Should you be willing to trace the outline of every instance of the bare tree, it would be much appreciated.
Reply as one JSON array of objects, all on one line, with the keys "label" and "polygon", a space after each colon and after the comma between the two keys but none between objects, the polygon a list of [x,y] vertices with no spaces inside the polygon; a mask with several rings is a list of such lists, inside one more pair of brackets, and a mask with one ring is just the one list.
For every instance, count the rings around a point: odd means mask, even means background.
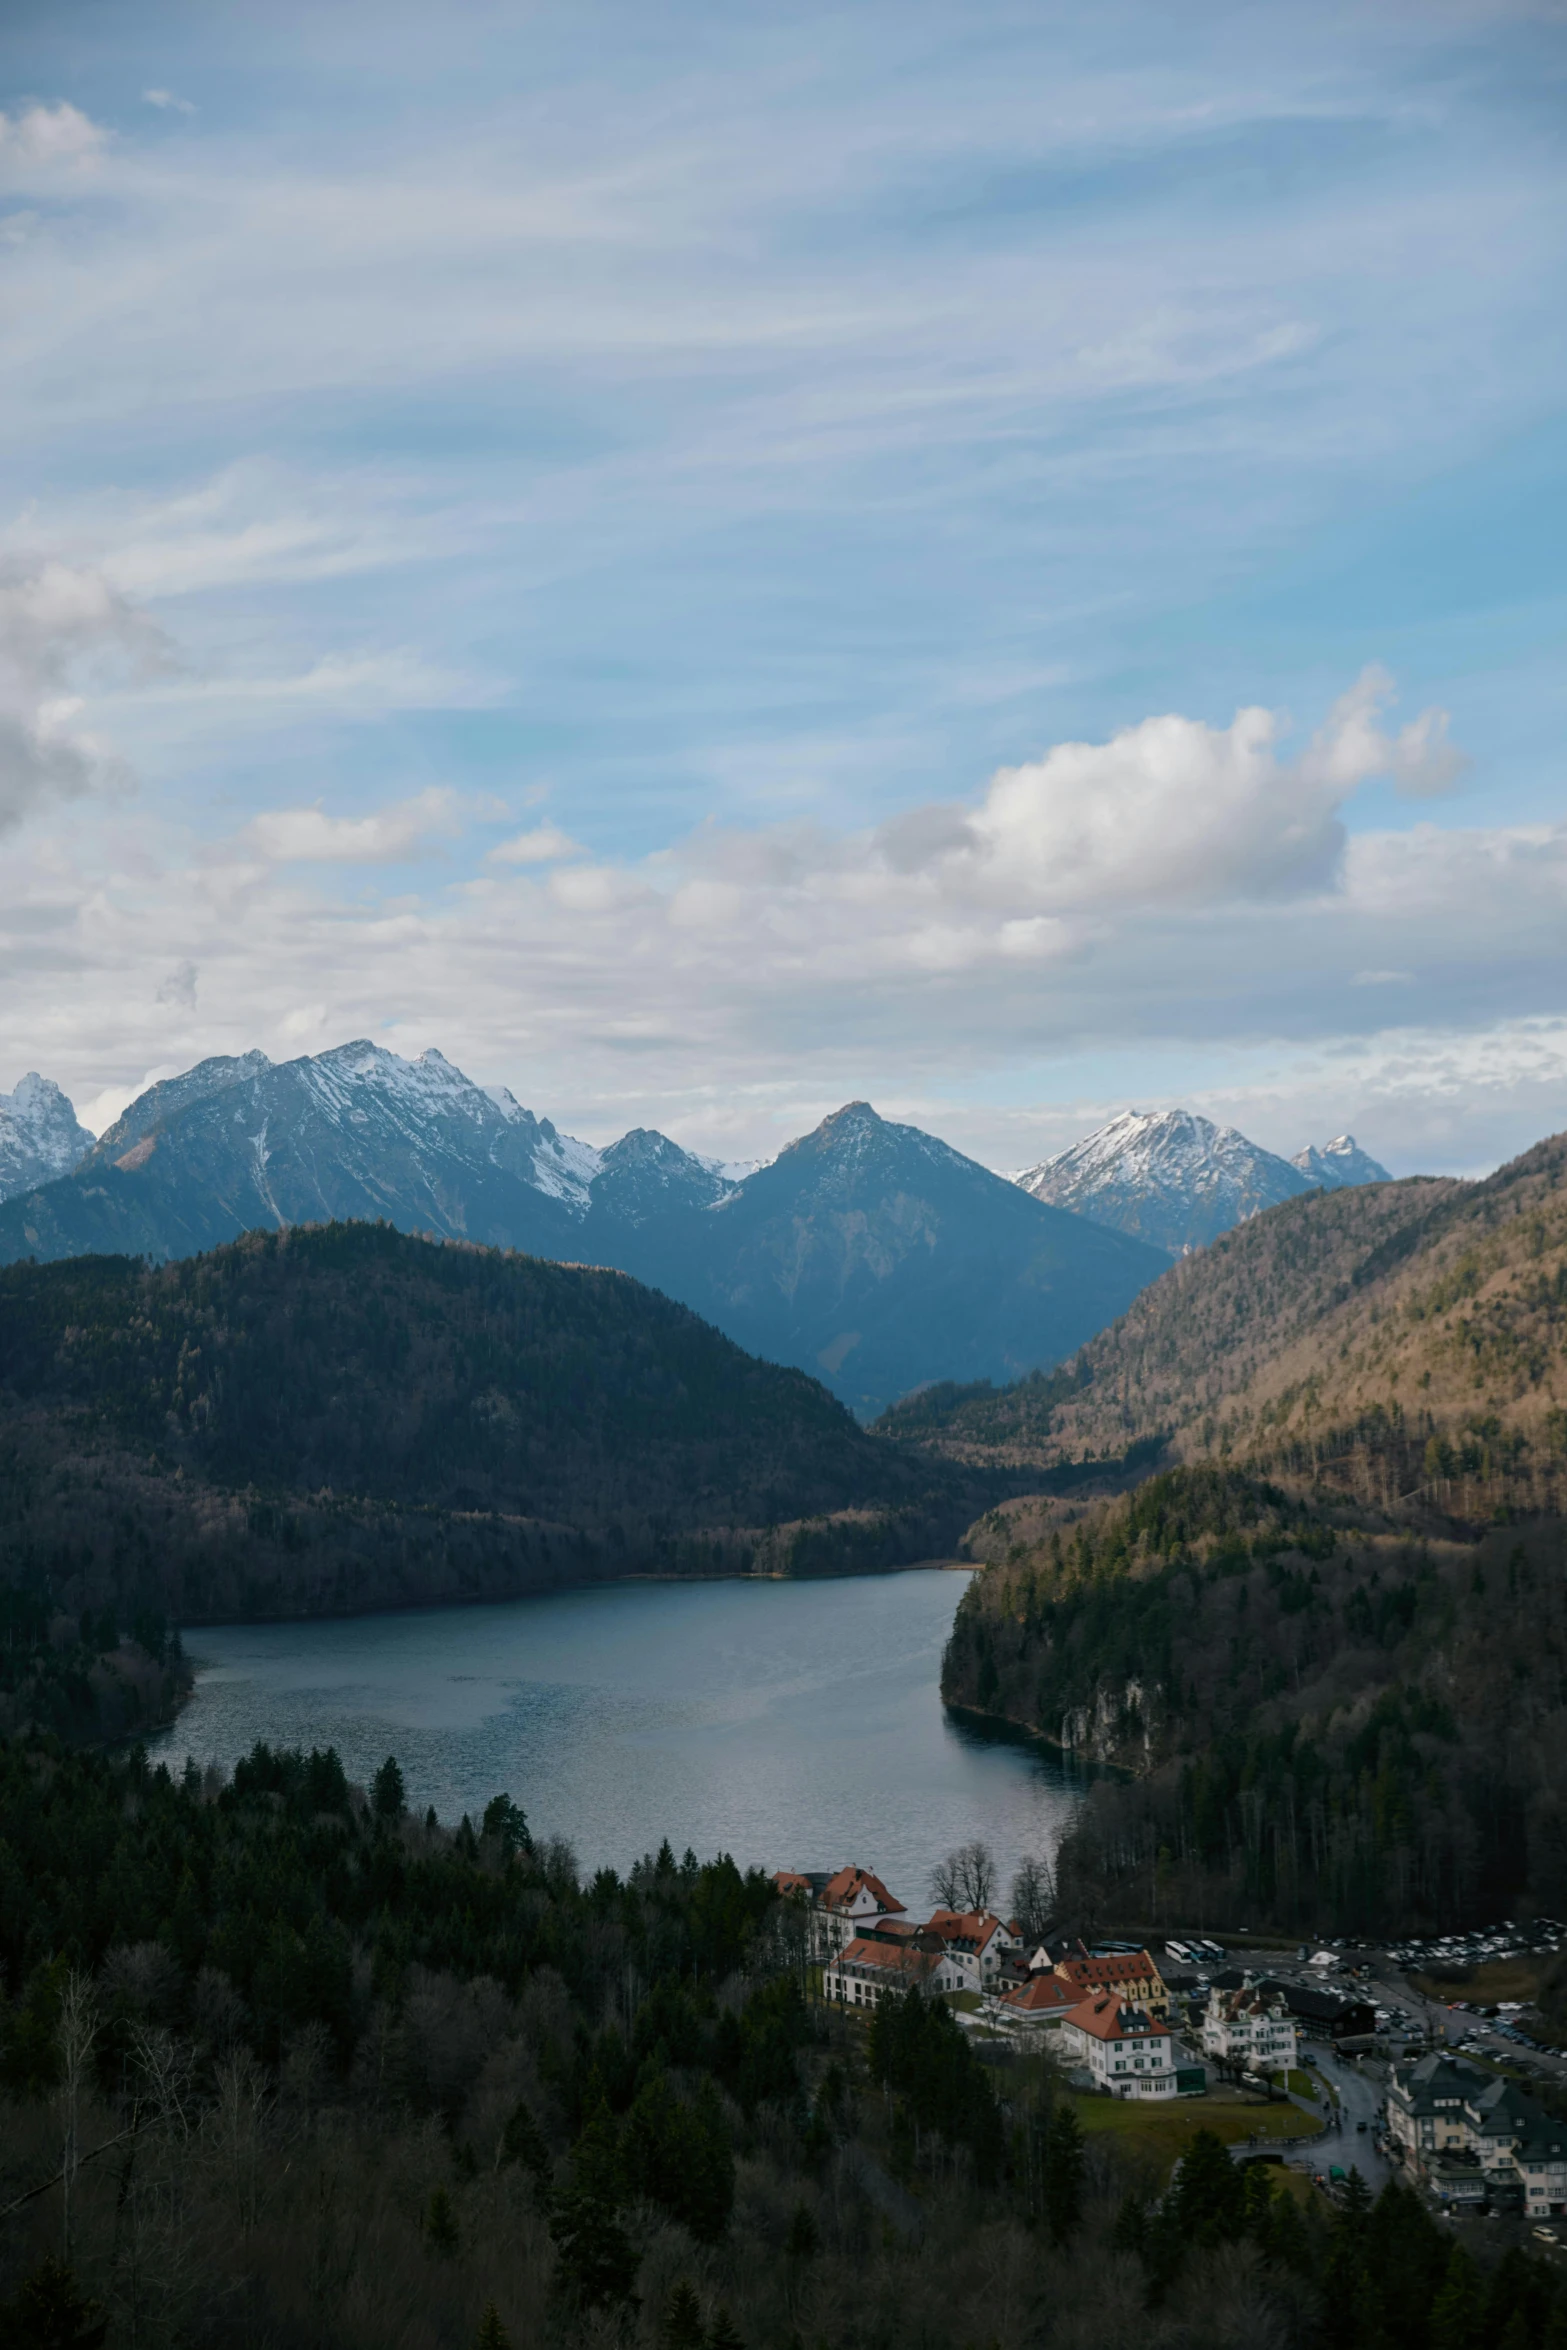
[{"label": "bare tree", "polygon": [[81,2161],[80,2126],[83,2092],[90,2079],[91,2060],[99,2029],[93,1985],[89,1977],[74,1970],[67,1975],[61,1998],[57,2030],[59,2073],[57,2099],[62,2131],[61,2161],[63,2257],[68,2267],[72,2257],[73,2191]]},{"label": "bare tree", "polygon": [[1055,1907],[1055,1889],[1049,1862],[1038,1855],[1025,1855],[1012,1880],[1010,1898],[1013,1917],[1030,1947],[1036,1946],[1049,1926]]},{"label": "bare tree", "polygon": [[997,1874],[994,1857],[983,1841],[975,1840],[953,1850],[931,1872],[930,1889],[937,1902],[945,1908],[960,1912],[989,1910],[995,1898]]}]

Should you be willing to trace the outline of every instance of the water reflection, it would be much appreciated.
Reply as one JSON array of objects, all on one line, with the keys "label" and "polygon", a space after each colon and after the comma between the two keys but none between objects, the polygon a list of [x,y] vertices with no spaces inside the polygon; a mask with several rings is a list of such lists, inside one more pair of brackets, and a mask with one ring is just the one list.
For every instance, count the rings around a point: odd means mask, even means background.
[{"label": "water reflection", "polygon": [[907,1902],[923,1900],[931,1861],[957,1842],[983,1835],[1007,1873],[1026,1849],[1052,1854],[1085,1782],[1061,1756],[1025,1736],[946,1712],[938,1696],[939,1659],[965,1579],[959,1573],[924,1571],[837,1581],[612,1585],[493,1605],[318,1622],[188,1629],[185,1639],[200,1668],[193,1702],[152,1750],[168,1759],[231,1762],[262,1736],[275,1743],[337,1745],[351,1777],[364,1781],[389,1751],[401,1759],[412,1802],[452,1819],[505,1790],[523,1806],[536,1830],[568,1835],[585,1866],[624,1866],[662,1839],[771,1866],[829,1867],[851,1858],[877,1868]]}]

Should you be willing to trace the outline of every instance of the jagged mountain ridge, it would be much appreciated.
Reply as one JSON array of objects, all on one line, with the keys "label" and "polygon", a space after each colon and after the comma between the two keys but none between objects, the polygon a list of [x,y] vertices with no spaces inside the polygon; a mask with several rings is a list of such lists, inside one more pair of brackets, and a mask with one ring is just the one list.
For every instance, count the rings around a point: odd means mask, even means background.
[{"label": "jagged mountain ridge", "polygon": [[855,1104],[737,1183],[719,1166],[641,1128],[601,1151],[536,1118],[502,1088],[482,1090],[433,1049],[412,1062],[364,1040],[279,1066],[260,1054],[213,1060],[147,1091],[69,1174],[0,1205],[0,1263],[110,1253],[167,1261],[208,1250],[252,1229],[382,1218],[399,1229],[623,1269],[693,1307],[751,1352],[807,1369],[861,1411],[876,1411],[922,1380],[952,1376],[1005,1378],[1062,1359],[1124,1308],[1165,1261],[1135,1241],[1040,1202],[935,1139]]},{"label": "jagged mountain ridge", "polygon": [[1183,1110],[1160,1113],[1127,1111],[1065,1151],[1016,1176],[1016,1183],[1032,1196],[1130,1234],[1176,1257],[1208,1244],[1246,1218],[1314,1188],[1388,1181],[1386,1172],[1343,1135],[1321,1151],[1308,1147],[1293,1163],[1259,1147],[1236,1130]]},{"label": "jagged mountain ridge", "polygon": [[78,1121],[72,1104],[57,1084],[31,1070],[19,1080],[11,1096],[0,1095],[0,1201],[69,1173],[93,1149],[93,1137]]}]

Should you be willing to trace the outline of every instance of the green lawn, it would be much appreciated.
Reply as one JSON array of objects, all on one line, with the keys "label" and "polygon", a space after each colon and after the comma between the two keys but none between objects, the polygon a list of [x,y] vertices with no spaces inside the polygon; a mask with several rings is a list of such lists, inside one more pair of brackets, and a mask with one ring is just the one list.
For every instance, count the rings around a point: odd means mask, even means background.
[{"label": "green lawn", "polygon": [[1285,2086],[1292,2094],[1313,2097],[1319,2093],[1320,2084],[1310,2073],[1299,2068],[1291,2068],[1286,2081],[1281,2073],[1275,2072],[1272,2077],[1275,2083]]},{"label": "green lawn", "polygon": [[1314,2138],[1320,2134],[1320,2125],[1293,2105],[1279,2104],[1269,2107],[1208,2097],[1158,2102],[1073,2094],[1070,2100],[1085,2131],[1110,2131],[1159,2160],[1165,2176],[1198,2131],[1206,2129],[1230,2144],[1245,2140],[1254,2133],[1261,2139]]}]

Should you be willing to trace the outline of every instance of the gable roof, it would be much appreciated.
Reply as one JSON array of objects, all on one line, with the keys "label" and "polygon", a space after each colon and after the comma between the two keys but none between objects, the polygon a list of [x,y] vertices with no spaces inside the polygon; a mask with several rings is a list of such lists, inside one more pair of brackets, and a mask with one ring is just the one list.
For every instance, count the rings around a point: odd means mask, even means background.
[{"label": "gable roof", "polygon": [[1001,2005],[1014,2011],[1032,2014],[1065,2014],[1081,2003],[1075,1990],[1050,1973],[1035,1973],[1025,1982],[1008,1989],[1001,1994]]},{"label": "gable roof", "polygon": [[943,1961],[942,1953],[924,1950],[906,1943],[854,1937],[843,1951],[839,1964],[854,1962],[912,1981],[922,1981],[938,1970]]},{"label": "gable roof", "polygon": [[1122,1953],[1091,1955],[1085,1952],[1065,1955],[1057,1962],[1056,1971],[1066,1980],[1080,1984],[1085,1990],[1112,1989],[1131,1981],[1149,1981],[1162,1987],[1163,1980],[1151,1955],[1145,1950],[1136,1953]]},{"label": "gable roof", "polygon": [[1168,2026],[1138,2010],[1126,2008],[1114,1996],[1101,1996],[1081,2002],[1070,2011],[1065,2022],[1100,2040],[1171,2037]]},{"label": "gable roof", "polygon": [[928,1920],[928,1930],[941,1936],[944,1941],[971,1943],[976,1951],[982,1951],[996,1934],[1006,1930],[1001,1920],[992,1913],[981,1911],[959,1913],[946,1909],[936,1909]]},{"label": "gable roof", "polygon": [[905,1906],[893,1898],[879,1878],[873,1873],[854,1866],[845,1866],[830,1878],[820,1894],[822,1907],[832,1909],[847,1908],[863,1889],[882,1912],[903,1915]]}]

